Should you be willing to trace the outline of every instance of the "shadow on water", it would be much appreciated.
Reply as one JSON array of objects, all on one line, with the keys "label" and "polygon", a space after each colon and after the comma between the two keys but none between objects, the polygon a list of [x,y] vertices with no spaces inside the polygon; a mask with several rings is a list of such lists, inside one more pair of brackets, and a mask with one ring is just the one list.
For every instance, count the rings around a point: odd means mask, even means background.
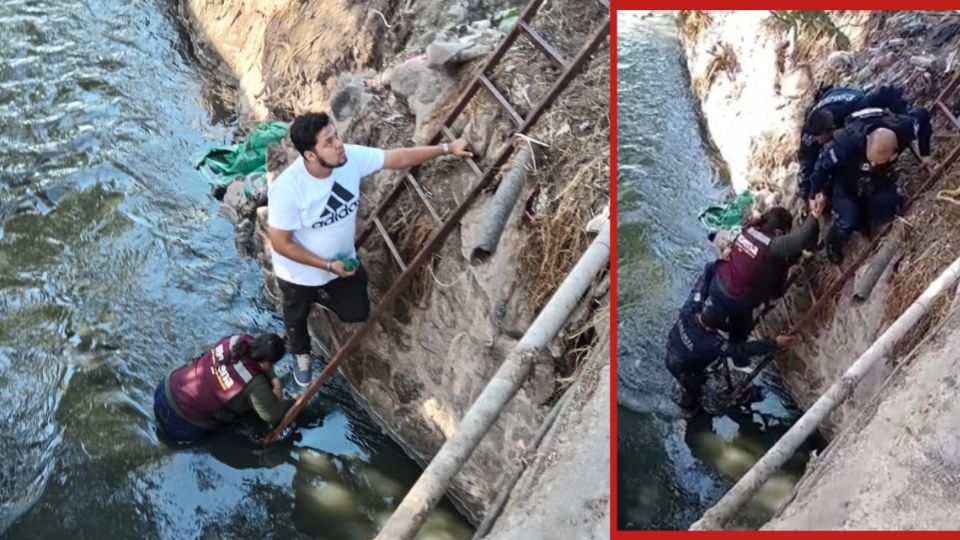
[{"label": "shadow on water", "polygon": [[[748,412],[731,412],[722,417],[684,420],[671,398],[673,381],[663,362],[666,335],[696,276],[712,254],[697,217],[704,207],[722,200],[728,192],[721,167],[704,137],[672,15],[662,12],[618,12],[618,331],[618,527],[622,529],[686,529],[761,457],[798,415],[777,384],[775,373],[760,378],[766,397]],[[805,461],[805,452],[765,485],[733,526],[756,527],[767,520],[795,483]]]},{"label": "shadow on water", "polygon": [[[420,472],[418,467],[361,412],[340,384],[330,385],[308,410],[300,433],[284,445],[268,449],[251,441],[252,433],[222,433],[191,449],[172,449],[158,439],[152,412],[153,391],[159,378],[222,336],[240,331],[281,330],[276,311],[262,300],[262,274],[254,262],[241,260],[234,247],[234,232],[191,163],[198,151],[231,140],[234,96],[228,87],[202,79],[175,18],[176,4],[166,0],[0,0],[0,253],[0,530],[6,538],[166,538],[274,535],[287,537],[368,538]],[[431,518],[422,538],[467,538],[470,527],[446,502]]]}]

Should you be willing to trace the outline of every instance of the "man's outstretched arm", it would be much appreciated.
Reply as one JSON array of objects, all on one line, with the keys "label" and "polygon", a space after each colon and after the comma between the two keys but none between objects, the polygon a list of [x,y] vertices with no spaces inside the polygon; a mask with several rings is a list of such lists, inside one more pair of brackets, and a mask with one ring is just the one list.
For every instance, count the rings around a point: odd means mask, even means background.
[{"label": "man's outstretched arm", "polygon": [[[403,169],[416,166],[445,154],[442,144],[432,146],[423,146],[385,150],[383,168],[388,169]],[[469,144],[465,139],[458,139],[449,144],[449,154],[461,157],[473,157]]]}]

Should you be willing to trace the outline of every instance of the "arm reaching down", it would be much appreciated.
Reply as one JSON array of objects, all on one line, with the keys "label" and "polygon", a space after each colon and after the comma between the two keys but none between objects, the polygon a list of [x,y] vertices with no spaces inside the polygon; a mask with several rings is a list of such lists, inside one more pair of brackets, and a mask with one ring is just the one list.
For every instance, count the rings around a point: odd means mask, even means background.
[{"label": "arm reaching down", "polygon": [[287,410],[292,404],[292,400],[281,400],[275,395],[272,387],[265,377],[256,376],[248,385],[244,390],[244,394],[246,395],[250,406],[264,422],[272,426],[276,425],[283,417]]},{"label": "arm reaching down", "polygon": [[750,341],[743,343],[734,343],[724,340],[720,348],[722,353],[717,356],[726,356],[731,358],[737,367],[744,367],[749,366],[754,358],[762,358],[774,353],[777,348],[777,343],[773,339],[767,338],[763,338],[759,340]]},{"label": "arm reaching down", "polygon": [[293,239],[293,231],[278,229],[269,225],[268,230],[272,249],[281,255],[294,261],[319,268],[336,274],[340,277],[348,277],[354,275],[356,271],[347,271],[342,261],[329,261],[315,255],[297,243]]}]

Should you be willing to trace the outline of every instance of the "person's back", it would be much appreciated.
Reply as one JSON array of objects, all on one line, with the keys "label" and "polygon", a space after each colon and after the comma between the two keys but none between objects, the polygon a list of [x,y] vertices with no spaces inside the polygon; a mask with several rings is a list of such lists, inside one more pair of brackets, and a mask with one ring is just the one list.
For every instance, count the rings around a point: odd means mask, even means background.
[{"label": "person's back", "polygon": [[861,115],[854,115],[846,122],[846,127],[865,135],[879,128],[887,128],[895,133],[897,140],[897,151],[892,161],[896,160],[897,156],[912,146],[921,158],[929,156],[932,131],[929,112],[921,107],[914,107],[904,114],[896,114],[872,110],[866,111]]},{"label": "person's back", "polygon": [[805,250],[813,250],[818,242],[820,229],[819,224],[819,218],[822,214],[823,204],[811,204],[812,207],[817,207],[796,230],[773,238],[756,279],[756,283],[747,299],[749,304],[755,306],[778,299],[784,295],[789,284],[789,271],[799,260]]},{"label": "person's back", "polygon": [[253,376],[260,373],[260,369],[253,360],[249,358],[249,351],[253,343],[254,337],[244,334],[240,334],[221,338],[214,347],[206,351],[191,362],[173,370],[168,377],[171,396],[176,405],[186,418],[199,422],[208,422],[212,414],[243,390],[244,386],[252,380]]},{"label": "person's back", "polygon": [[719,290],[727,298],[740,302],[751,309],[767,298],[769,291],[779,289],[783,264],[795,260],[792,252],[784,253],[783,244],[777,240],[791,230],[793,218],[789,211],[782,207],[774,207],[763,214],[758,221],[745,227],[732,244],[726,257],[717,262],[716,279]]},{"label": "person's back", "polygon": [[272,391],[267,376],[272,373],[272,367],[285,353],[282,339],[275,334],[265,334],[255,338],[245,334],[223,337],[212,347],[192,361],[169,372],[159,384],[155,393],[154,411],[160,428],[172,439],[179,442],[194,442],[225,420],[229,420],[233,413],[253,409],[266,421],[276,423],[290,404],[280,400],[278,380]]}]

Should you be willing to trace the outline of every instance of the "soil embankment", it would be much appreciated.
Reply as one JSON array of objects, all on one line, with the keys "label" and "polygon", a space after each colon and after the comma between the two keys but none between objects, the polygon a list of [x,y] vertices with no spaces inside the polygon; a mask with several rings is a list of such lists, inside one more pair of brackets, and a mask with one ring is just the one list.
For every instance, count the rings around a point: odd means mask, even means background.
[{"label": "soil embankment", "polygon": [[[681,17],[691,78],[710,132],[730,168],[735,188],[758,190],[762,206],[781,204],[797,209],[795,157],[803,114],[820,84],[865,86],[885,84],[901,85],[911,103],[928,106],[957,71],[960,15],[951,12],[684,12]],[[950,441],[957,436],[949,404],[957,391],[944,357],[956,343],[947,337],[958,327],[953,305],[948,297],[940,302],[885,362],[868,375],[852,397],[831,416],[822,431],[833,440],[824,454],[811,465],[793,502],[769,525],[774,528],[956,528],[956,520],[940,510],[952,499],[936,487],[957,471]],[[957,183],[957,171],[953,167],[927,192],[919,192],[926,176],[911,155],[902,156],[897,165],[906,195],[919,194],[899,225],[905,238],[867,301],[852,302],[853,279],[802,333],[802,344],[777,362],[785,382],[799,404],[808,408],[960,252],[960,208],[937,199],[934,194]],[[841,273],[818,254],[809,263],[810,284],[795,287],[759,328],[770,335],[791,326]],[[934,114],[933,156],[943,160],[957,139],[943,114]],[[858,235],[848,249],[847,265],[867,243]],[[946,102],[956,115],[958,100],[952,95]],[[936,481],[916,482],[931,475],[940,475]],[[926,335],[930,341],[916,350]]]}]

